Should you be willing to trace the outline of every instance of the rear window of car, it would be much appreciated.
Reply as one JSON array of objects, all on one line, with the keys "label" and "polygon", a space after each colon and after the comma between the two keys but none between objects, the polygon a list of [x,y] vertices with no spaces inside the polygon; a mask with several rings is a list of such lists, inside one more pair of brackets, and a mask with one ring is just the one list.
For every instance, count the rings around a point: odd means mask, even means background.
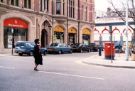
[{"label": "rear window of car", "polygon": [[34,47],[34,44],[30,43],[26,43],[26,46],[30,47]]},{"label": "rear window of car", "polygon": [[25,46],[25,44],[23,43],[18,43],[20,42],[16,43],[16,46]]},{"label": "rear window of car", "polygon": [[58,43],[53,43],[49,46],[58,46]]}]

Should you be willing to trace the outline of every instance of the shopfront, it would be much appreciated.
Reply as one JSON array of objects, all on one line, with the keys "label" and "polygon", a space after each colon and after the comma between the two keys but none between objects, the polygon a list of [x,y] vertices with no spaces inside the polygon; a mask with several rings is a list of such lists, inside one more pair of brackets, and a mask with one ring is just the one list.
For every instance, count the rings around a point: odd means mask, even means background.
[{"label": "shopfront", "polygon": [[91,34],[89,29],[85,28],[84,30],[83,28],[82,35],[83,43],[87,45],[89,45],[90,41],[90,34]]},{"label": "shopfront", "polygon": [[74,44],[75,44],[77,40],[76,36],[77,38],[77,30],[74,28],[70,28],[68,31],[68,44],[71,44],[69,45]]},{"label": "shopfront", "polygon": [[54,29],[53,42],[56,43],[64,43],[64,28],[60,26],[56,26]]},{"label": "shopfront", "polygon": [[18,41],[24,41],[28,40],[28,23],[25,21],[19,18],[7,18],[9,19],[5,19],[4,22],[4,48],[11,48],[12,46],[12,41],[14,44]]}]

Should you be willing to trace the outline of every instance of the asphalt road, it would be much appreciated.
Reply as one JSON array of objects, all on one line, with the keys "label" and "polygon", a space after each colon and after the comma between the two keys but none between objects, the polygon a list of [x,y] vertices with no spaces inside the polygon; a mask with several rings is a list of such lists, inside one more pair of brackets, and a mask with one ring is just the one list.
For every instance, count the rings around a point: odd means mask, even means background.
[{"label": "asphalt road", "polygon": [[134,69],[120,68],[113,68],[91,65],[84,64],[80,61],[93,55],[98,55],[98,53],[74,53],[72,54],[52,55],[50,55],[44,56],[44,65],[40,66],[39,67],[39,71],[38,72],[33,70],[34,65],[34,61],[33,57],[25,56],[20,57],[20,56],[0,55],[0,91],[135,91],[135,71]]}]

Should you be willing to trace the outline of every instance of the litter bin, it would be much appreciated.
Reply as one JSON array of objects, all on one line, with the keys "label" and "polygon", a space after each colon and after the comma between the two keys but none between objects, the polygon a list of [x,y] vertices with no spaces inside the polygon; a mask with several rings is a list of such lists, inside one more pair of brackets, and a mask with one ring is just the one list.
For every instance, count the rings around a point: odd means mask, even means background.
[{"label": "litter bin", "polygon": [[105,43],[105,47],[103,48],[105,48],[104,53],[105,51],[105,57],[106,59],[110,59],[114,60],[115,52],[115,50],[114,43]]}]

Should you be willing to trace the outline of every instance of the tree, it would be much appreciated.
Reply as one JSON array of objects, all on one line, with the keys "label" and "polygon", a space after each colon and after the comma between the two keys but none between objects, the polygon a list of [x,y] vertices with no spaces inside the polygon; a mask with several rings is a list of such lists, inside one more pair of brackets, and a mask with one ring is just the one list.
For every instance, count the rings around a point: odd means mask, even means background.
[{"label": "tree", "polygon": [[[128,0],[128,9],[129,13],[128,11],[128,16],[132,21],[133,23],[134,21],[134,25],[132,25],[128,24],[128,26],[133,30],[132,43],[131,41],[132,45],[132,49],[134,54],[135,54],[135,0]],[[119,5],[119,9],[114,3],[114,0],[109,0],[109,4],[110,3],[112,7],[114,12],[112,13],[116,13],[118,16],[119,17],[125,22],[126,22],[125,14],[126,15],[125,13],[126,7],[126,2],[127,4],[126,0],[119,0],[121,5]]]}]

